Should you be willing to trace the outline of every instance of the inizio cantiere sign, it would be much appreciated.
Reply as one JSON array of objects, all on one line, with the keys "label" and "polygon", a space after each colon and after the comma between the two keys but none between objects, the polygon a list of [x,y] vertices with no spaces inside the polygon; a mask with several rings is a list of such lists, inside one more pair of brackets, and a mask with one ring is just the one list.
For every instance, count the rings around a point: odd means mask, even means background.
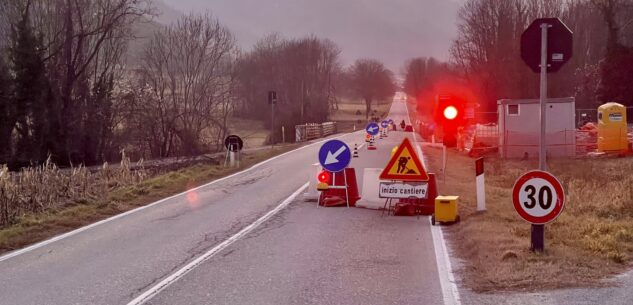
[{"label": "inizio cantiere sign", "polygon": [[426,199],[428,192],[428,183],[395,182],[381,182],[379,189],[379,198],[396,198],[400,199],[411,198]]}]

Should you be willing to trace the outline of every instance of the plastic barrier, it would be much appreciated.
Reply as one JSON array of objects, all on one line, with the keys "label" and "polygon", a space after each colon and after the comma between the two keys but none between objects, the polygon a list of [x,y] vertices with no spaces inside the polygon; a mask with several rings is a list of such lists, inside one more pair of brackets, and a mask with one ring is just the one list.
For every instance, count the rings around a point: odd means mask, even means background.
[{"label": "plastic barrier", "polygon": [[356,203],[356,206],[371,209],[382,209],[384,205],[384,199],[379,198],[379,176],[383,169],[381,168],[365,168],[363,175],[363,183],[361,191],[362,199]]},{"label": "plastic barrier", "polygon": [[319,193],[317,190],[317,175],[322,171],[322,167],[319,163],[315,163],[314,165],[313,163],[314,172],[310,174],[308,178],[309,184],[309,185],[306,191],[303,195],[304,202],[305,201],[317,201],[319,197]]},{"label": "plastic barrier", "polygon": [[[354,168],[345,168],[345,174],[342,172],[334,173],[328,182],[330,186],[344,186],[347,179],[347,194],[349,198],[349,207],[355,206],[360,197]],[[321,196],[319,198],[319,205],[324,206],[337,206],[346,205],[346,191],[344,188],[338,189],[333,188],[321,192]],[[335,184],[331,184],[334,180]]]}]

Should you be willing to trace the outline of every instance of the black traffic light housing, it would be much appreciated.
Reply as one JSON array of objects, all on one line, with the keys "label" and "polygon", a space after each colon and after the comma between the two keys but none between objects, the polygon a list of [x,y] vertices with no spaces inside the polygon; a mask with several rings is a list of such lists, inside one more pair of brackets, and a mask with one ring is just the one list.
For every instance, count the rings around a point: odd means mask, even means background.
[{"label": "black traffic light housing", "polygon": [[466,102],[463,100],[451,95],[438,95],[436,98],[436,102],[434,116],[435,122],[439,128],[442,128],[444,136],[443,137],[443,143],[448,147],[455,147],[457,143],[457,132],[459,128],[465,126],[467,122],[465,118],[466,106]]}]

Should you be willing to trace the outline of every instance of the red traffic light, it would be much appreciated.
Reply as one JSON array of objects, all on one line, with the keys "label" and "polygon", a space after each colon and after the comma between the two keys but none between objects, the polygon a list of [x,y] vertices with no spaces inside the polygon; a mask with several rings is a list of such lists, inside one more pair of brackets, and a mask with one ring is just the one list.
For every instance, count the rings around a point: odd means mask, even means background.
[{"label": "red traffic light", "polygon": [[319,182],[328,184],[330,180],[330,173],[327,171],[322,171],[322,172],[318,174],[317,178]]},{"label": "red traffic light", "polygon": [[453,120],[457,117],[459,112],[458,111],[456,107],[452,106],[448,106],[444,109],[443,113],[444,117],[449,120]]}]

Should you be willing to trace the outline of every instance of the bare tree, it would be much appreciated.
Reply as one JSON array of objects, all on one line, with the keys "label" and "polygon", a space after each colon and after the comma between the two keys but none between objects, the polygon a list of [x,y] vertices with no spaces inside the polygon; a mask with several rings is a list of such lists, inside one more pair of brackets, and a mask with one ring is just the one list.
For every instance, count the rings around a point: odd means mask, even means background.
[{"label": "bare tree", "polygon": [[215,19],[208,15],[190,15],[183,17],[176,23],[156,33],[146,48],[143,63],[143,80],[151,89],[151,101],[139,109],[154,120],[157,125],[154,130],[147,130],[153,137],[152,151],[154,156],[169,156],[173,151],[174,145],[178,143],[183,154],[196,154],[203,151],[208,142],[217,142],[217,139],[204,141],[205,136],[215,134],[214,129],[221,135],[226,129],[226,119],[232,108],[233,75],[232,71],[236,48],[232,34]]},{"label": "bare tree", "polygon": [[383,100],[390,98],[395,92],[395,84],[393,78],[393,73],[386,68],[381,62],[371,59],[360,59],[355,62],[348,70],[350,85],[354,94],[365,101],[366,109],[366,116],[367,120],[372,110],[372,101]]}]

